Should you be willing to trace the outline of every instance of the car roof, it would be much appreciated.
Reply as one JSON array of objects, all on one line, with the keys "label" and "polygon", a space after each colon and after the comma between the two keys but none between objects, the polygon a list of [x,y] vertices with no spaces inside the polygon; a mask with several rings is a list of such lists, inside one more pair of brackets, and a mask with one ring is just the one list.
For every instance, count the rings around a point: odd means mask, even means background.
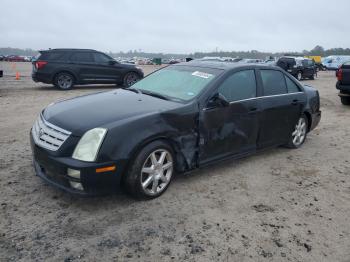
[{"label": "car roof", "polygon": [[56,51],[61,52],[67,51],[80,52],[85,52],[87,51],[98,52],[98,51],[91,49],[83,49],[67,48],[54,48],[56,49],[41,50],[38,52],[49,52],[53,51],[58,52]]},{"label": "car roof", "polygon": [[240,62],[242,63],[232,62],[227,62],[207,61],[199,61],[193,60],[189,62],[184,62],[173,65],[174,66],[182,66],[197,67],[208,68],[225,70],[229,70],[244,67],[268,68],[274,68],[280,70],[280,68],[276,66],[270,64],[252,63],[248,63]]}]

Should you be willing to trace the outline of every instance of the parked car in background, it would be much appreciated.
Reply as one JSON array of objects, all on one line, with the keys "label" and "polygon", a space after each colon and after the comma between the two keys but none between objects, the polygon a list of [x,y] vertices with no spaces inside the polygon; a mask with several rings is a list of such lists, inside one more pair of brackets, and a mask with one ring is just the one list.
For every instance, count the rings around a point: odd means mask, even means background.
[{"label": "parked car in background", "polygon": [[314,80],[317,70],[316,72],[316,67],[314,61],[310,59],[301,57],[283,56],[285,57],[280,57],[277,62],[276,65],[280,67],[298,79],[299,81],[303,79],[308,78]]},{"label": "parked car in background", "polygon": [[5,57],[6,56],[0,55],[0,61],[4,61]]},{"label": "parked car in background", "polygon": [[261,59],[243,59],[237,62],[244,63],[261,63],[265,62]]},{"label": "parked car in background", "polygon": [[144,76],[142,70],[130,64],[122,64],[105,54],[94,50],[86,49],[49,49],[51,50],[40,51],[40,54],[33,63],[32,79],[36,82],[41,82],[51,84],[53,84],[60,89],[65,90],[71,89],[75,84],[113,84],[122,85],[128,87],[135,83]]},{"label": "parked car in background", "polygon": [[314,61],[317,71],[325,70],[324,66],[322,64],[322,57],[320,56],[305,56],[305,58],[308,58]]},{"label": "parked car in background", "polygon": [[350,56],[345,56],[339,55],[337,56],[329,56],[324,58],[322,64],[327,70],[337,70],[340,66],[346,62],[350,61]]},{"label": "parked car in background", "polygon": [[336,73],[337,79],[336,88],[340,91],[339,94],[341,101],[342,105],[350,105],[350,61],[346,62],[340,66]]},{"label": "parked car in background", "polygon": [[167,189],[176,172],[184,172],[229,158],[239,158],[265,149],[282,145],[292,148],[298,148],[303,145],[308,133],[316,127],[321,118],[319,94],[317,90],[309,86],[303,85],[280,68],[266,65],[217,62],[198,62],[192,61],[166,67],[149,75],[129,88],[88,95],[59,102],[52,104],[44,109],[32,128],[30,137],[35,169],[38,176],[53,185],[69,192],[84,195],[114,190],[120,186],[124,187],[135,197],[145,199],[158,197]]},{"label": "parked car in background", "polygon": [[26,62],[25,58],[22,56],[14,55],[10,55],[4,58],[6,59],[3,60],[10,62]]}]

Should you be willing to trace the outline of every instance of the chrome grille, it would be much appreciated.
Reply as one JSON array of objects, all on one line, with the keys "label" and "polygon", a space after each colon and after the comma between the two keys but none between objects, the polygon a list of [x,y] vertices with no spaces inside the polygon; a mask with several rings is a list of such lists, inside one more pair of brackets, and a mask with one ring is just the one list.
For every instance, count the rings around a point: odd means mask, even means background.
[{"label": "chrome grille", "polygon": [[32,135],[35,143],[39,146],[47,149],[53,151],[57,151],[70,135],[71,133],[48,122],[44,119],[42,115],[40,115],[38,119],[36,121],[32,129]]}]

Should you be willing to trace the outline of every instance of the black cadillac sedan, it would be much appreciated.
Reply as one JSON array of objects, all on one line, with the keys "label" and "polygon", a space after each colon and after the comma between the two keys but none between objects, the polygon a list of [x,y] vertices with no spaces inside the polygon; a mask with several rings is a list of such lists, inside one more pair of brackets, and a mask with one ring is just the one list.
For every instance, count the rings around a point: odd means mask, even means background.
[{"label": "black cadillac sedan", "polygon": [[84,195],[94,195],[123,187],[135,197],[146,199],[158,197],[167,189],[175,173],[188,171],[227,158],[239,158],[267,148],[284,145],[291,148],[298,148],[303,144],[308,133],[317,126],[321,118],[319,93],[314,88],[301,84],[293,77],[278,67],[255,64],[204,62],[191,62],[172,65],[155,72],[128,88],[88,95],[51,104],[43,110],[32,128],[30,137],[36,174],[49,183],[68,192]]}]

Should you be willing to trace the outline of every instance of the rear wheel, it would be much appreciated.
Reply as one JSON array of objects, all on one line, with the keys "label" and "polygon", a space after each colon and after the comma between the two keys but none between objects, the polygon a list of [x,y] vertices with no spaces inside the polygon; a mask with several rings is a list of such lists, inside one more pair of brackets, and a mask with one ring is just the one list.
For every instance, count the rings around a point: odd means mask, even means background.
[{"label": "rear wheel", "polygon": [[139,81],[140,77],[137,73],[133,72],[130,72],[126,74],[123,81],[123,86],[128,87],[129,87],[134,84],[138,81]]},{"label": "rear wheel", "polygon": [[343,96],[339,97],[341,98],[341,103],[344,105],[350,105],[350,96]]},{"label": "rear wheel", "polygon": [[62,90],[67,90],[71,89],[74,85],[74,77],[69,73],[63,72],[57,74],[54,80],[54,85],[58,88]]},{"label": "rear wheel", "polygon": [[162,141],[155,141],[144,147],[138,154],[131,165],[126,175],[125,182],[126,189],[133,196],[140,199],[152,199],[158,197],[165,192],[169,185],[173,176],[175,164],[174,161],[174,156],[172,148],[166,143]]},{"label": "rear wheel", "polygon": [[307,117],[303,114],[299,119],[296,125],[295,124],[295,128],[292,133],[289,141],[287,145],[290,148],[299,148],[305,141],[307,134],[308,125],[308,121]]}]

